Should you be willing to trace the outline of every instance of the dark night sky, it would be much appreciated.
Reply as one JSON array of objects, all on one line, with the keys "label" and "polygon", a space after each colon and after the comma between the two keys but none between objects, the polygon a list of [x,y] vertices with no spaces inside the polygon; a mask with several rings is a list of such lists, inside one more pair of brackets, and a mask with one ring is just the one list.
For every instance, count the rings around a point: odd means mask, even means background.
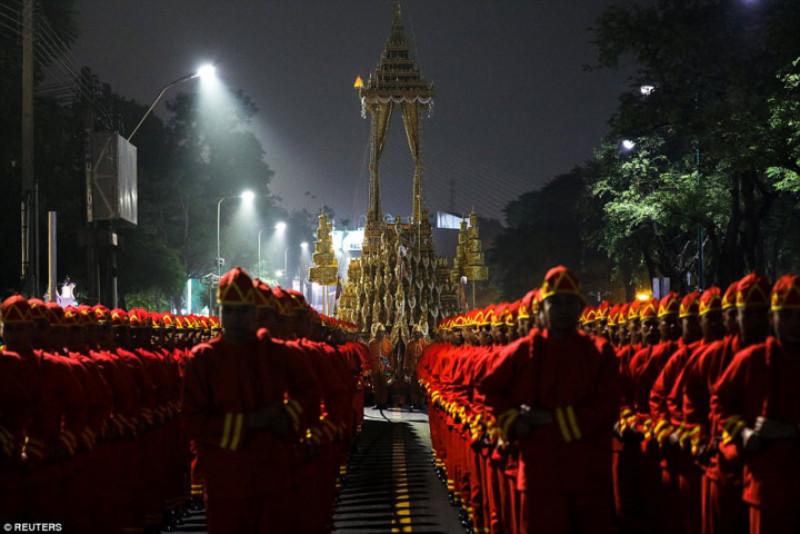
[{"label": "dark night sky", "polygon": [[[358,74],[366,78],[377,61],[391,27],[392,1],[382,0],[77,0],[82,35],[73,52],[79,62],[88,66],[116,92],[147,104],[162,86],[208,60],[214,60],[225,83],[248,94],[259,108],[254,127],[266,150],[265,160],[276,172],[271,189],[285,200],[285,207],[316,210],[324,203],[334,208],[337,218],[350,218],[353,223],[366,211],[369,121],[360,117],[360,103],[352,84]],[[609,0],[403,0],[404,27],[422,74],[436,86],[434,114],[423,122],[426,172],[422,177],[429,211],[453,208],[464,213],[474,207],[479,215],[500,218],[506,202],[587,160],[603,135],[625,81],[623,74],[606,71],[583,73],[582,65],[596,62],[596,53],[588,29]],[[381,168],[383,210],[408,217],[411,207],[412,165],[399,114],[395,114]]]}]

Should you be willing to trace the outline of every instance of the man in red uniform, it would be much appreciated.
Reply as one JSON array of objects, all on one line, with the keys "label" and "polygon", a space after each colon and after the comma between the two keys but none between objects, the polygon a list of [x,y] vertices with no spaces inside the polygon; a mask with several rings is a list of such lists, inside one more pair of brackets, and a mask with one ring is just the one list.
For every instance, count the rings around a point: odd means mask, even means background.
[{"label": "man in red uniform", "polygon": [[800,278],[796,275],[784,275],[773,287],[771,299],[771,319],[776,336],[737,353],[715,386],[712,400],[713,414],[722,429],[722,443],[719,450],[726,460],[738,460],[744,463],[744,500],[749,506],[750,533],[790,534],[800,531],[800,442],[798,432],[800,421],[800,406],[797,393],[797,385],[800,380]]},{"label": "man in red uniform", "polygon": [[290,423],[283,405],[285,378],[275,370],[264,367],[271,362],[261,356],[256,332],[255,296],[252,279],[237,266],[220,278],[218,298],[221,308],[222,335],[206,343],[196,345],[187,363],[182,392],[182,412],[188,436],[196,442],[199,462],[205,478],[208,529],[210,533],[247,532],[291,532],[289,512],[281,496],[289,482],[289,445],[282,439],[288,434]]},{"label": "man in red uniform", "polygon": [[419,325],[415,325],[412,329],[412,338],[406,348],[404,359],[404,374],[409,384],[410,392],[410,400],[411,404],[410,409],[421,409],[424,401],[424,392],[420,386],[417,371],[417,366],[425,348],[428,344],[422,336],[422,331]]},{"label": "man in red uniform", "polygon": [[[63,495],[61,485],[67,475],[72,475],[72,466],[69,462],[78,450],[80,437],[87,423],[86,395],[65,358],[34,349],[32,344],[34,328],[30,307],[27,301],[18,294],[5,300],[0,307],[0,314],[3,324],[3,337],[8,351],[16,353],[20,358],[19,379],[28,392],[30,400],[30,412],[24,428],[24,443],[21,456],[24,467],[22,479],[23,510],[21,519],[32,521],[65,521],[70,518],[62,503]],[[69,528],[75,527],[69,522]]]},{"label": "man in red uniform", "polygon": [[518,487],[522,494],[521,515],[521,532],[529,533],[603,532],[610,528],[611,450],[612,427],[618,415],[619,381],[616,357],[608,340],[586,335],[577,329],[583,303],[577,277],[565,267],[559,266],[548,271],[541,289],[543,330],[532,333],[530,358],[508,359],[497,363],[479,384],[479,389],[490,396],[506,390],[520,413],[516,427],[520,453]]},{"label": "man in red uniform", "polygon": [[391,341],[385,336],[386,332],[385,328],[382,324],[378,323],[373,337],[368,344],[372,360],[372,384],[375,401],[375,408],[380,410],[388,408],[389,396],[389,390],[388,379],[394,374],[395,370],[391,366],[393,347]]}]

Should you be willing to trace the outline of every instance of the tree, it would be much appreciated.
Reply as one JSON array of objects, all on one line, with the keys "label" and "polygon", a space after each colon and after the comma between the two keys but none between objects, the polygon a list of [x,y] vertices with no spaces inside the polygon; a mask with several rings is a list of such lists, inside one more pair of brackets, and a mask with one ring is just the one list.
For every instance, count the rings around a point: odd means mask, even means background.
[{"label": "tree", "polygon": [[718,257],[719,241],[728,223],[727,209],[730,203],[725,175],[717,171],[700,176],[694,154],[670,148],[663,137],[653,135],[628,141],[631,150],[621,150],[615,145],[606,145],[597,154],[602,171],[591,181],[590,194],[599,200],[602,207],[602,223],[593,231],[591,241],[609,254],[617,274],[625,278],[633,278],[640,267],[645,267],[649,279],[661,276],[669,277],[675,287],[684,292],[688,289],[687,274],[695,272],[698,259],[697,229],[702,227],[706,244],[713,251],[712,258]]},{"label": "tree", "polygon": [[566,265],[575,270],[583,282],[585,289],[603,294],[619,293],[619,288],[614,286],[608,276],[608,266],[598,252],[584,243],[585,225],[590,222],[583,217],[583,200],[587,178],[591,172],[590,167],[579,167],[568,173],[558,176],[539,190],[526,193],[508,204],[505,210],[507,227],[495,237],[492,247],[486,252],[491,282],[499,288],[503,297],[507,299],[519,298],[532,288],[539,286],[548,269],[560,264]]},{"label": "tree", "polygon": [[[631,90],[621,95],[619,109],[610,122],[612,129],[609,142],[613,143],[622,138],[648,136],[660,128],[668,128],[672,138],[685,147],[696,147],[700,152],[700,175],[706,177],[722,172],[726,178],[729,217],[716,249],[710,251],[708,267],[714,281],[724,284],[738,277],[747,269],[771,271],[768,259],[775,256],[773,247],[782,247],[786,236],[765,234],[776,229],[767,224],[780,197],[766,171],[770,166],[784,166],[790,160],[785,138],[770,125],[770,100],[783,89],[781,81],[776,75],[800,54],[800,40],[796,31],[800,18],[800,4],[791,0],[767,0],[755,3],[714,0],[658,0],[655,5],[646,7],[635,3],[608,8],[597,21],[595,29],[600,67],[616,68],[621,58],[633,57],[640,68],[631,81]],[[670,156],[675,165],[681,157]]]}]

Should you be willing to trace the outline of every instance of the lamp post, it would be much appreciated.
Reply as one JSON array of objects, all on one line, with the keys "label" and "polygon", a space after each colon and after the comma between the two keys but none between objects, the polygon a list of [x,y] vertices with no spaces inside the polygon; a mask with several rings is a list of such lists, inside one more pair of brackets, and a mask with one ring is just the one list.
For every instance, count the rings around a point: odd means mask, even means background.
[{"label": "lamp post", "polygon": [[[259,278],[263,278],[262,270],[261,265],[261,236],[263,232],[266,228],[262,228],[258,234],[258,255],[257,253],[258,264]],[[288,225],[284,222],[280,221],[273,227],[280,232],[284,231]]]},{"label": "lamp post", "polygon": [[[286,282],[289,282],[288,259],[288,251],[293,248],[297,248],[297,246],[290,246],[285,247],[284,254],[284,268],[283,273],[286,278]],[[305,251],[308,247],[308,242],[303,241],[298,247]]]},{"label": "lamp post", "polygon": [[255,194],[251,191],[246,191],[241,194],[234,196],[227,196],[220,198],[217,204],[217,255],[218,273],[218,277],[221,278],[221,265],[222,261],[221,254],[220,226],[221,206],[224,200],[238,198],[249,202],[255,198]]},{"label": "lamp post", "polygon": [[205,65],[193,73],[191,73],[181,77],[167,84],[162,88],[130,135],[127,140],[130,142],[133,137],[164,94],[169,88],[189,80],[200,77],[214,76],[215,68],[213,65]]}]

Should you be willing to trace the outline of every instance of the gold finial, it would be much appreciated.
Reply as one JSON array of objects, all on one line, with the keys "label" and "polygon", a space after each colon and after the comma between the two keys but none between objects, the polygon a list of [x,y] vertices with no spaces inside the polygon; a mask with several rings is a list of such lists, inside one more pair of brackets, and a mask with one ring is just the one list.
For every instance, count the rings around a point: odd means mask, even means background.
[{"label": "gold finial", "polygon": [[364,85],[362,78],[359,76],[357,76],[357,77],[354,84],[354,88],[359,89],[363,87]]}]

